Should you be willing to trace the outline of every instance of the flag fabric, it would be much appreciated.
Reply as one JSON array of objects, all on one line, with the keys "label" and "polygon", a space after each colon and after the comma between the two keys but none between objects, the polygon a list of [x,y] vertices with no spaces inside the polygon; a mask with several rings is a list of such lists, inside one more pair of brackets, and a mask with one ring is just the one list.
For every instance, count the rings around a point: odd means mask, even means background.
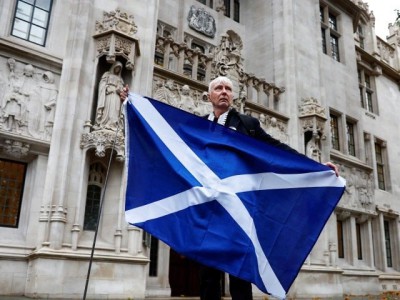
[{"label": "flag fabric", "polygon": [[284,298],[309,253],[316,242],[324,226],[344,192],[345,182],[343,178],[337,177],[331,169],[298,153],[287,151],[158,101],[130,93],[124,106],[125,120],[127,181],[125,214],[127,222],[143,229],[164,242],[180,254],[197,261],[253,283],[262,291],[280,298]]}]

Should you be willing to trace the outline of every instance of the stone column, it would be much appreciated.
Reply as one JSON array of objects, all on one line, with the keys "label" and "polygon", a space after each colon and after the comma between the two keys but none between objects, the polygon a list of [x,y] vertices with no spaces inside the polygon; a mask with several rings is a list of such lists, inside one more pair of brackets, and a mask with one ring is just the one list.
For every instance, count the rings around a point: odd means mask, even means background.
[{"label": "stone column", "polygon": [[369,266],[373,269],[375,268],[374,255],[374,250],[372,238],[372,228],[371,219],[368,219],[366,223],[367,228],[366,232],[367,238],[367,243],[368,249],[366,252],[366,260]]},{"label": "stone column", "polygon": [[86,48],[87,48],[87,42],[92,32],[91,14],[93,10],[93,3],[89,0],[83,0],[72,4],[72,12],[70,26],[70,34],[67,38],[67,48],[65,52],[65,57],[62,76],[60,79],[60,88],[56,113],[54,122],[54,126],[48,163],[48,167],[45,186],[46,188],[43,199],[43,208],[51,206],[50,215],[50,226],[47,237],[44,238],[49,242],[49,246],[54,249],[60,249],[64,238],[64,232],[67,212],[66,208],[69,197],[69,193],[76,193],[76,188],[69,185],[72,180],[69,175],[74,168],[74,162],[84,160],[82,151],[76,146],[77,132],[76,125],[81,117],[83,120],[85,116],[80,116],[79,110],[82,97],[81,88],[85,83],[90,84],[84,77],[86,73],[82,71],[82,66],[85,66],[88,60]]}]

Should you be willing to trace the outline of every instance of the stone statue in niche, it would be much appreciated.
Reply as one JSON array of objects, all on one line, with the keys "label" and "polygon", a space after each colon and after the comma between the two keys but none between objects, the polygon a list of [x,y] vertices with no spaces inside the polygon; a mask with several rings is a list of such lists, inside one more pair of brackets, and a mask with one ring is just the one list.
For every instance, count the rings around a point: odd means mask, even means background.
[{"label": "stone statue in niche", "polygon": [[103,74],[99,83],[98,92],[98,100],[94,130],[105,129],[109,130],[116,131],[118,127],[121,129],[123,128],[123,118],[121,113],[120,115],[120,110],[121,104],[119,95],[119,91],[123,88],[124,84],[123,80],[121,76],[122,68],[122,62],[116,61],[110,68],[110,69]]},{"label": "stone statue in niche", "polygon": [[193,5],[192,5],[188,14],[187,21],[188,21],[189,27],[203,34],[212,38],[215,36],[216,28],[216,26],[214,18],[206,11],[202,8],[197,8]]},{"label": "stone statue in niche", "polygon": [[321,162],[321,158],[320,141],[320,137],[318,133],[319,132],[313,132],[312,135],[311,139],[307,142],[306,147],[306,156],[307,156],[314,160],[318,162]]}]

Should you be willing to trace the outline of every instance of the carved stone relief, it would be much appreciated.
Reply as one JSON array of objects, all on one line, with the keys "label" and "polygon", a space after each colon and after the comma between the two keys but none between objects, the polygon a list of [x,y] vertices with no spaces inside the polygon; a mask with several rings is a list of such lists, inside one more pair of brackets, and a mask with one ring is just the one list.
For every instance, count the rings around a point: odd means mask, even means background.
[{"label": "carved stone relief", "polygon": [[7,154],[9,156],[14,157],[18,159],[25,157],[28,155],[30,148],[31,145],[29,143],[25,143],[17,140],[9,139],[5,139],[3,148],[3,152]]},{"label": "carved stone relief", "polygon": [[207,93],[192,89],[187,85],[182,86],[176,83],[170,79],[164,79],[155,77],[153,84],[153,97],[158,100],[162,101],[166,103],[194,114],[201,116],[208,114],[212,110],[211,105],[208,101],[207,97]]},{"label": "carved stone relief", "polygon": [[207,12],[204,8],[197,8],[193,5],[192,5],[189,11],[187,19],[190,28],[191,28],[203,34],[212,38],[214,38],[216,30],[216,25],[215,20],[211,14]]},{"label": "carved stone relief", "polygon": [[388,63],[389,63],[391,59],[394,59],[395,53],[395,52],[394,48],[389,45],[378,39],[377,42],[377,47],[380,51],[381,58]]},{"label": "carved stone relief", "polygon": [[287,125],[284,121],[280,120],[273,116],[266,115],[262,113],[258,115],[259,120],[262,128],[269,134],[276,139],[277,139],[283,143],[288,143]]},{"label": "carved stone relief", "polygon": [[346,179],[346,187],[345,192],[339,204],[341,207],[350,208],[354,208],[363,209],[369,211],[374,209],[374,181],[372,172],[365,171],[355,167],[351,167],[343,165],[337,163],[338,167],[340,168],[341,176]]},{"label": "carved stone relief", "polygon": [[[36,68],[31,65],[18,62],[14,58],[10,58],[6,61],[0,61],[0,64],[4,65],[3,72],[0,77],[0,85],[1,89],[0,100],[0,130],[23,136],[31,137],[40,140],[49,141],[52,134],[58,89],[55,83],[55,76],[51,71],[47,71]],[[5,76],[4,70],[8,70]]]}]

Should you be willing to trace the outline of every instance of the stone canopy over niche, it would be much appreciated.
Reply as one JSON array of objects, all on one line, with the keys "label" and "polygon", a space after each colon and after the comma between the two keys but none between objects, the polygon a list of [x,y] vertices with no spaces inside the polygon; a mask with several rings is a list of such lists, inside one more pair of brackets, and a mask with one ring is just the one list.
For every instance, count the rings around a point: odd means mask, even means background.
[{"label": "stone canopy over niche", "polygon": [[103,12],[103,21],[96,21],[94,39],[96,40],[97,56],[99,57],[106,55],[107,63],[114,64],[118,56],[123,57],[126,61],[125,67],[129,70],[133,70],[135,62],[135,58],[140,55],[139,42],[135,36],[137,29],[133,16],[118,9],[114,11],[108,12]]}]

